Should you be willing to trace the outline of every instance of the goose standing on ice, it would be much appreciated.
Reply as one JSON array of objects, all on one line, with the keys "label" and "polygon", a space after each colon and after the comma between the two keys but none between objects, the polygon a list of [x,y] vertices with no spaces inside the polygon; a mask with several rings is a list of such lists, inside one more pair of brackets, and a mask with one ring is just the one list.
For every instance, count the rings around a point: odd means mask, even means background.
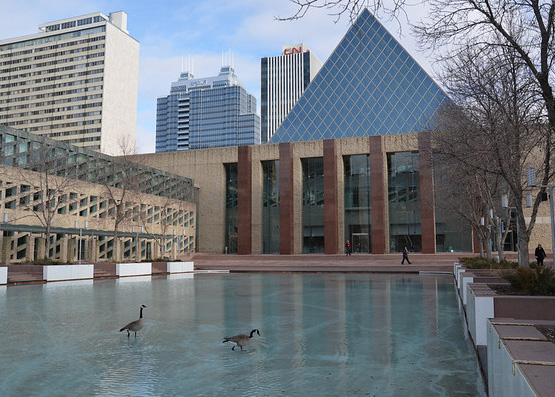
[{"label": "goose standing on ice", "polygon": [[232,351],[237,346],[239,346],[243,351],[243,346],[245,346],[250,343],[251,339],[252,339],[255,332],[259,335],[260,335],[260,333],[258,329],[253,329],[250,333],[250,335],[242,334],[237,335],[225,338],[222,343],[229,342],[227,341],[234,342],[236,345],[232,347]]},{"label": "goose standing on ice", "polygon": [[143,309],[147,307],[145,305],[141,305],[140,310],[140,315],[139,319],[132,322],[131,322],[122,328],[121,328],[119,332],[121,332],[125,330],[127,330],[128,337],[130,336],[130,332],[133,331],[135,334],[135,338],[137,335],[137,331],[141,330],[143,327]]}]

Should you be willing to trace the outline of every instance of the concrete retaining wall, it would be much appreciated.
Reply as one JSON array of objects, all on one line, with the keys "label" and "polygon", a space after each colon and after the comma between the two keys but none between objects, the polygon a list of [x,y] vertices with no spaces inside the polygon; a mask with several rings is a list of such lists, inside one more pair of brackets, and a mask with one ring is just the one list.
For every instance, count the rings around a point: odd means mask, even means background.
[{"label": "concrete retaining wall", "polygon": [[116,275],[120,277],[128,276],[151,275],[152,273],[152,263],[120,263],[116,264]]},{"label": "concrete retaining wall", "polygon": [[73,280],[82,279],[92,279],[94,276],[94,265],[90,264],[82,264],[80,265],[55,265],[43,266],[43,279],[47,281]]},{"label": "concrete retaining wall", "polygon": [[168,262],[167,265],[167,272],[170,273],[179,273],[190,272],[194,271],[194,262]]}]

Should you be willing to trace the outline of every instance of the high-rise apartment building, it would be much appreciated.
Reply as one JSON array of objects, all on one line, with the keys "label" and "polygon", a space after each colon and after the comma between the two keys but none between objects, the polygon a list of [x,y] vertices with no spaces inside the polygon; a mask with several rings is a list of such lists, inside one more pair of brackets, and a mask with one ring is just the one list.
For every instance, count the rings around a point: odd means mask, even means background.
[{"label": "high-rise apartment building", "polygon": [[283,46],[282,55],[271,57],[265,57],[261,59],[261,126],[262,142],[265,143],[269,141],[283,121],[302,95],[322,66],[320,60],[301,43],[291,46]]},{"label": "high-rise apartment building", "polygon": [[108,154],[116,155],[125,150],[134,149],[135,143],[138,82],[139,44],[127,31],[127,13],[120,11],[105,15],[99,12],[42,24],[36,34],[0,41],[0,123],[16,128]]},{"label": "high-rise apartment building", "polygon": [[156,143],[156,152],[219,147],[252,145],[260,143],[260,119],[256,112],[256,98],[247,92],[237,77],[232,66],[223,66],[218,76],[195,79],[191,72],[181,73],[179,80],[172,83],[170,94],[157,99]]}]

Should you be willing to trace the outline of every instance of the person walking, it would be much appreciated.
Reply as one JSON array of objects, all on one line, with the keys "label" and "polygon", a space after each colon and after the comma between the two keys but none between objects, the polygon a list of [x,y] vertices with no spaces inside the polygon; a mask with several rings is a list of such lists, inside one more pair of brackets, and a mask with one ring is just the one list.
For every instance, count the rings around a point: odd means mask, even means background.
[{"label": "person walking", "polygon": [[538,244],[537,248],[535,249],[535,253],[536,261],[537,265],[543,266],[543,262],[546,256],[546,254],[541,244]]},{"label": "person walking", "polygon": [[404,264],[405,260],[409,263],[407,264],[411,264],[411,263],[408,257],[408,251],[407,247],[404,247],[403,254],[403,259],[401,263],[402,264]]},{"label": "person walking", "polygon": [[347,240],[345,245],[346,249],[346,255],[351,255],[352,251],[352,246],[350,241],[348,240]]}]

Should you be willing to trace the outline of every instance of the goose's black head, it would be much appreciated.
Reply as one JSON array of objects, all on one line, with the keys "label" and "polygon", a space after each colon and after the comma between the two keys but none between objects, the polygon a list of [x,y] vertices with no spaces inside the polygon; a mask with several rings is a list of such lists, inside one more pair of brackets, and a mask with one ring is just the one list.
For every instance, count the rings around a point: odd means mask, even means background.
[{"label": "goose's black head", "polygon": [[252,338],[255,332],[259,335],[260,335],[260,333],[258,329],[253,329],[250,333],[250,338]]},{"label": "goose's black head", "polygon": [[146,308],[146,305],[142,304],[144,305],[141,305],[140,310],[140,318],[142,318],[143,313],[143,309]]}]

